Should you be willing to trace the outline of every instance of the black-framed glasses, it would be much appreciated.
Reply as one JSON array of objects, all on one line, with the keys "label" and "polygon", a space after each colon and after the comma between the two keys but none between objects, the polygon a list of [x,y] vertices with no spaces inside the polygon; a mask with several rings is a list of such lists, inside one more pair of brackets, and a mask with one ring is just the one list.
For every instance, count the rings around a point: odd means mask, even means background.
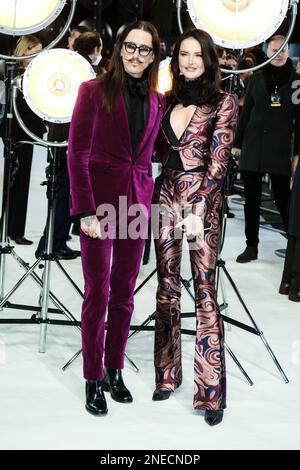
[{"label": "black-framed glasses", "polygon": [[132,54],[134,54],[137,49],[138,49],[139,55],[143,56],[141,57],[146,57],[152,52],[153,48],[150,47],[145,45],[141,45],[139,46],[134,43],[130,42],[124,42],[123,44],[125,49],[127,53]]}]

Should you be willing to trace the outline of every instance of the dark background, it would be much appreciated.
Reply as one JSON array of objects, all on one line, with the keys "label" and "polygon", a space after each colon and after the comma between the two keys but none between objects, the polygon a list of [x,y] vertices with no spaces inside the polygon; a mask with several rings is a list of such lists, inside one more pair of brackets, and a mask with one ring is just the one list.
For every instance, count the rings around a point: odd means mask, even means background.
[{"label": "dark background", "polygon": [[[175,1],[171,0],[143,0],[144,10],[143,19],[151,21],[157,26],[161,33],[162,37],[169,36],[176,36],[179,32],[177,24]],[[135,19],[138,12],[138,0],[102,0],[103,7],[102,12],[103,20],[109,24],[115,33],[121,25]],[[93,7],[94,0],[79,0],[74,21],[75,26],[83,19],[91,15]],[[296,27],[292,37],[291,42],[298,42],[300,31],[300,18],[298,14]],[[288,29],[288,21],[285,21],[283,25],[279,29],[278,33],[286,33]],[[187,12],[183,16],[183,23],[187,26],[188,24],[192,25]],[[185,4],[182,1],[184,9]]]},{"label": "dark background", "polygon": [[[139,0],[103,0],[99,2],[102,6],[100,17],[102,26],[101,33],[107,53],[112,49],[118,29],[123,25],[136,19],[141,16],[141,6]],[[168,50],[179,31],[177,21],[175,1],[171,0],[143,0],[143,19],[153,22],[159,30],[162,38],[166,41]],[[96,17],[95,0],[78,0],[75,15],[72,22],[72,26],[76,26],[84,20],[89,19],[91,20]],[[69,1],[58,19],[47,29],[34,34],[40,37],[45,45],[55,38],[63,26],[69,11]],[[17,39],[11,36],[0,35],[0,51],[5,54],[9,54],[13,49]],[[300,15],[298,14],[295,28],[290,43],[298,43],[300,35]],[[184,29],[194,26],[185,10],[185,4],[183,1],[183,10],[182,19]],[[288,30],[289,21],[287,18],[277,32],[281,34],[286,34]],[[300,48],[293,47],[292,56],[300,55]],[[66,38],[57,47],[66,45]],[[109,28],[112,32],[112,36],[107,32]]]}]

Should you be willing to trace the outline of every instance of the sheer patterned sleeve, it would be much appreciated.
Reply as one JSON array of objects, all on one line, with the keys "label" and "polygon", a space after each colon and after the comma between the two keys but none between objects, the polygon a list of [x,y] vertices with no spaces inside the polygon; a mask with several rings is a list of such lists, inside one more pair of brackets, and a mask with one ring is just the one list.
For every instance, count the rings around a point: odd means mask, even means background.
[{"label": "sheer patterned sleeve", "polygon": [[206,175],[201,184],[201,192],[207,194],[221,186],[225,177],[228,163],[235,136],[238,116],[238,102],[236,96],[228,93],[223,100],[217,112],[217,114],[210,146],[210,156],[208,160],[208,165]]}]

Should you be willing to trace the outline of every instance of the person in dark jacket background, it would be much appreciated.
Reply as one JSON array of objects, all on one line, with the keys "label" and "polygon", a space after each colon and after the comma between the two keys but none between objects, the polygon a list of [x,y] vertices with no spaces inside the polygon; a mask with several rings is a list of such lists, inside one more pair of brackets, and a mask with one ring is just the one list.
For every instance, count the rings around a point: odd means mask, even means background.
[{"label": "person in dark jacket background", "polygon": [[[300,110],[299,105],[294,105],[292,99],[292,85],[293,81],[300,78],[295,71],[290,57],[287,45],[278,56],[261,71],[257,73],[250,79],[238,128],[233,153],[241,152],[240,167],[244,183],[245,195],[245,219],[246,249],[237,258],[237,262],[246,263],[256,259],[258,255],[260,204],[262,188],[262,178],[266,172],[270,175],[275,202],[283,220],[286,221],[288,208],[291,167],[291,157],[298,155],[298,137],[300,133]],[[279,48],[286,38],[277,35],[271,38],[268,45],[267,54],[270,58]],[[292,137],[295,129],[295,134],[294,153],[292,149]]]},{"label": "person in dark jacket background", "polygon": [[[33,150],[33,145],[29,144],[18,144],[15,149],[17,163],[14,173],[13,184],[10,190],[10,199],[8,217],[8,235],[16,244],[27,245],[34,243],[24,237],[26,221],[28,198]],[[46,131],[43,121],[29,108],[22,94],[17,95],[17,104],[19,112],[26,126],[35,134],[41,138]],[[42,44],[38,38],[32,35],[21,36],[18,41],[13,56],[19,56],[30,55],[42,50]],[[12,137],[15,143],[22,141],[31,141],[32,139],[23,131],[14,117],[12,125]],[[19,62],[19,73],[22,74],[31,60],[26,59]],[[4,124],[1,128],[1,137],[4,138]]]},{"label": "person in dark jacket background", "polygon": [[[67,165],[67,147],[57,149],[58,155],[57,185],[53,240],[53,252],[58,259],[71,260],[80,255],[80,251],[70,248],[67,243],[72,222],[70,215],[69,198],[70,186]],[[104,70],[98,65],[101,59],[102,40],[98,32],[90,32],[83,27],[78,26],[72,30],[77,37],[71,43],[72,33],[69,39],[69,47],[72,43],[72,50],[77,52],[85,58],[93,67],[95,72],[98,74]],[[69,132],[69,124],[63,124],[50,124],[49,131],[48,140],[53,141],[67,141]],[[42,256],[45,249],[46,237],[46,228],[45,226],[44,233],[39,242],[36,252],[36,257]],[[72,234],[79,235],[79,220],[73,219],[74,225],[72,230]]]}]

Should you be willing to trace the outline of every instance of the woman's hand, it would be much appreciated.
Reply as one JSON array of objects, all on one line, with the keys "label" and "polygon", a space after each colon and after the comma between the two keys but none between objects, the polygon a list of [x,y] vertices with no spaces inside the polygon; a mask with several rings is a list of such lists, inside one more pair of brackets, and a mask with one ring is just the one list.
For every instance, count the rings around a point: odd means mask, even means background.
[{"label": "woman's hand", "polygon": [[196,237],[201,239],[201,241],[204,237],[204,227],[202,217],[198,215],[194,214],[189,214],[188,216],[183,219],[175,225],[175,228],[180,228],[186,233],[187,237]]},{"label": "woman's hand", "polygon": [[91,215],[93,216],[89,216],[82,218],[81,217],[80,224],[81,229],[85,234],[85,235],[89,236],[93,238],[101,238],[100,223],[96,215]]},{"label": "woman's hand", "polygon": [[231,149],[231,153],[233,157],[236,162],[237,164],[238,162],[240,157],[241,151],[241,149],[236,147],[234,147]]}]

